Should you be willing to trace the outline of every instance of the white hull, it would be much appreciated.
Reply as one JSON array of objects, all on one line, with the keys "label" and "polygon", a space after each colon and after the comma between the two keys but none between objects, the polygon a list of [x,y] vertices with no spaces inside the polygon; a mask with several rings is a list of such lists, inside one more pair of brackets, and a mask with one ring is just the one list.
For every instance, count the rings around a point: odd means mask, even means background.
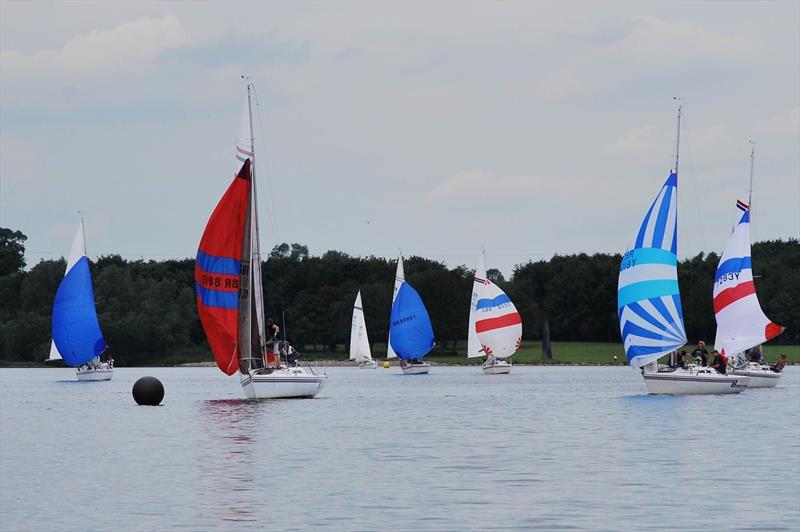
[{"label": "white hull", "polygon": [[430,364],[424,362],[417,364],[408,364],[401,367],[403,374],[409,375],[424,374],[428,374],[430,370]]},{"label": "white hull", "polygon": [[687,395],[710,394],[726,394],[739,393],[746,388],[750,379],[746,376],[732,375],[723,375],[710,368],[692,366],[688,369],[679,369],[669,372],[645,372],[643,375],[649,394],[660,395]]},{"label": "white hull", "polygon": [[111,380],[113,373],[113,369],[102,368],[100,369],[88,369],[82,370],[78,369],[76,372],[77,379],[80,381],[104,381]]},{"label": "white hull", "polygon": [[375,369],[378,365],[377,361],[372,361],[360,364],[358,366],[359,369]]},{"label": "white hull", "polygon": [[512,366],[510,363],[504,360],[497,360],[496,362],[490,365],[484,365],[483,370],[484,374],[488,375],[509,374],[511,370]]},{"label": "white hull", "polygon": [[730,370],[730,373],[740,376],[745,376],[749,378],[748,388],[769,388],[776,387],[781,377],[782,373],[774,372],[769,366],[750,362],[745,368]]},{"label": "white hull", "polygon": [[319,375],[313,373],[307,369],[299,367],[277,369],[270,373],[256,373],[241,376],[242,387],[247,398],[254,399],[301,398],[313,398],[320,392],[327,380],[327,375],[323,374]]}]

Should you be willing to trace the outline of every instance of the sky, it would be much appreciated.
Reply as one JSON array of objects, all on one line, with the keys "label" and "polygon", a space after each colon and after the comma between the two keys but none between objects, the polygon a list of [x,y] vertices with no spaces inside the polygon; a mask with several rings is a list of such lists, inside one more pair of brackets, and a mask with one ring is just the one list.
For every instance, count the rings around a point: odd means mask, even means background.
[{"label": "sky", "polygon": [[243,74],[253,77],[259,101],[254,116],[263,250],[283,241],[305,243],[315,255],[332,249],[358,256],[418,255],[472,268],[484,247],[488,265],[511,275],[514,265],[566,253],[624,252],[674,163],[677,97],[683,102],[679,182],[679,256],[722,250],[737,216],[736,199],[748,197],[751,140],[757,142],[752,214],[754,240],[800,237],[800,2],[631,2],[405,3],[111,2],[26,2],[0,1],[0,225],[26,233],[28,266],[68,254],[81,211],[85,212],[88,256],[119,254],[128,259],[193,258],[209,215],[233,176],[233,157],[244,93]]}]

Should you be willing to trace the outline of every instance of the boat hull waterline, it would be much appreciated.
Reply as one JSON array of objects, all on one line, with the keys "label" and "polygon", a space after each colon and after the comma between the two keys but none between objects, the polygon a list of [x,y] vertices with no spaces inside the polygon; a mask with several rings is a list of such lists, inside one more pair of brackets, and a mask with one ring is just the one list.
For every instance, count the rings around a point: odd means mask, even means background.
[{"label": "boat hull waterline", "polygon": [[653,395],[693,395],[716,394],[730,394],[739,393],[746,389],[750,380],[747,376],[727,375],[709,372],[696,373],[684,370],[679,370],[671,372],[664,372],[642,373],[649,393]]},{"label": "boat hull waterline", "polygon": [[372,361],[360,364],[358,366],[359,369],[375,369],[378,365],[377,361]]},{"label": "boat hull waterline", "polygon": [[89,369],[87,370],[77,370],[76,373],[77,379],[80,381],[106,381],[111,380],[113,373],[113,369]]},{"label": "boat hull waterline", "polygon": [[300,368],[279,369],[268,374],[243,375],[241,381],[243,391],[248,399],[308,398],[314,398],[322,389],[327,379],[327,375],[323,374],[319,375],[308,372]]},{"label": "boat hull waterline", "polygon": [[490,365],[484,365],[483,370],[484,374],[489,375],[509,374],[513,365],[505,361],[498,361],[494,364]]},{"label": "boat hull waterline", "polygon": [[735,375],[749,377],[748,388],[771,388],[776,387],[782,374],[778,372],[773,371],[769,366],[751,363],[747,366],[740,369],[734,369],[729,372]]},{"label": "boat hull waterline", "polygon": [[403,374],[408,375],[428,374],[431,367],[429,363],[423,363],[419,364],[409,364],[401,367]]}]

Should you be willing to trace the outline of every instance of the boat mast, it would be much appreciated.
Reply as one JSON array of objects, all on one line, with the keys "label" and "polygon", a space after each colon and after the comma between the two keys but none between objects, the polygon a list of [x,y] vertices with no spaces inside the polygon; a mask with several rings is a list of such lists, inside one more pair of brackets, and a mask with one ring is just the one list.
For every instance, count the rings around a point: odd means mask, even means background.
[{"label": "boat mast", "polygon": [[752,202],[753,179],[754,175],[754,163],[755,145],[755,141],[749,140],[751,145],[751,149],[750,160],[751,158],[750,173],[749,191],[748,200],[748,209],[751,210]]},{"label": "boat mast", "polygon": [[673,97],[674,100],[678,102],[677,119],[676,145],[675,152],[675,159],[674,172],[677,176],[679,164],[679,151],[680,141],[681,123],[682,103],[680,103],[683,97]]}]

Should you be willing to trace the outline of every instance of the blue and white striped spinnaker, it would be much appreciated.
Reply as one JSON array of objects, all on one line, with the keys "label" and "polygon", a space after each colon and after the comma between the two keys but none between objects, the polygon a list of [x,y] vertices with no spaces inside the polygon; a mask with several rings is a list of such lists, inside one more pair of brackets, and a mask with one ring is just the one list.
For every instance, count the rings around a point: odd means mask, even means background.
[{"label": "blue and white striped spinnaker", "polygon": [[686,337],[677,278],[677,173],[671,173],[643,219],[634,244],[624,255],[620,267],[618,290],[618,313],[622,340],[629,363],[633,367],[639,368],[685,345]]}]

